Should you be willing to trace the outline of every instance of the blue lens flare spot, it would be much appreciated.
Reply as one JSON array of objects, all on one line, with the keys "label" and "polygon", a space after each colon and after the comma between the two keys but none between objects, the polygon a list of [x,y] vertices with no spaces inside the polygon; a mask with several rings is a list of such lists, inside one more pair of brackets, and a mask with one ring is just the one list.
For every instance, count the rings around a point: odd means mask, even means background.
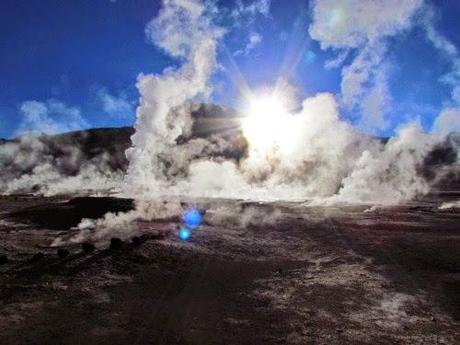
[{"label": "blue lens flare spot", "polygon": [[191,236],[191,231],[188,229],[184,227],[181,227],[180,231],[179,229],[179,234],[178,234],[180,239],[186,241],[184,240],[188,240]]},{"label": "blue lens flare spot", "polygon": [[202,216],[199,210],[192,208],[190,208],[185,211],[182,216],[183,223],[189,228],[193,230],[197,228],[201,225],[202,221]]}]

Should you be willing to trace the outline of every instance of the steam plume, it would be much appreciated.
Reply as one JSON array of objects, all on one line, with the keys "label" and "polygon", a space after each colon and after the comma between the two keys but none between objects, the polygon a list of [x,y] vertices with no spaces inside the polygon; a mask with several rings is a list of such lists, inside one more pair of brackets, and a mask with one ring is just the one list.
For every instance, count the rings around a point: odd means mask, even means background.
[{"label": "steam plume", "polygon": [[138,81],[138,86],[141,96],[141,104],[137,111],[136,132],[132,138],[133,146],[127,153],[130,164],[126,183],[138,193],[155,193],[165,186],[170,178],[165,171],[171,170],[167,165],[176,164],[173,168],[180,168],[179,161],[168,161],[168,155],[173,153],[177,137],[190,135],[192,123],[189,110],[183,106],[185,102],[198,96],[207,97],[211,91],[208,81],[216,67],[216,57],[217,41],[223,34],[223,30],[213,25],[207,13],[209,9],[199,1],[193,0],[166,0],[158,15],[147,27],[147,33],[156,45],[172,56],[185,61],[179,69],[166,69],[162,76],[152,75],[141,76]]},{"label": "steam plume", "polygon": [[[409,123],[400,127],[395,137],[386,142],[363,135],[342,119],[339,113],[339,106],[334,96],[326,92],[303,100],[300,112],[284,114],[283,126],[276,135],[284,136],[292,142],[285,148],[282,139],[273,141],[263,150],[258,150],[247,134],[248,146],[241,160],[223,159],[221,153],[229,147],[226,141],[212,142],[204,138],[191,138],[193,105],[187,102],[209,95],[212,90],[209,80],[216,67],[217,46],[225,31],[213,24],[211,14],[215,12],[200,1],[165,1],[157,17],[148,25],[147,32],[155,44],[172,56],[184,62],[178,69],[166,69],[162,75],[146,75],[139,78],[138,85],[141,95],[141,104],[137,111],[136,132],[132,139],[133,145],[127,152],[130,163],[126,183],[129,193],[150,197],[166,194],[214,197],[281,199],[312,199],[316,202],[359,202],[387,204],[405,201],[428,192],[434,179],[428,180],[420,171],[425,159],[435,146],[446,140],[447,132],[425,133],[417,123]],[[347,41],[345,47],[361,48],[363,52],[372,49],[374,43],[409,26],[412,14],[420,5],[420,1],[406,1],[396,9],[397,17],[390,10],[376,25],[364,22],[358,37],[352,29],[346,36],[330,37],[323,32],[322,27],[314,26],[310,31],[331,46]],[[437,125],[452,122],[451,115],[442,114]],[[372,54],[378,54],[378,65],[383,57],[376,49]],[[278,88],[272,93],[284,93]],[[264,131],[263,122],[259,131]],[[292,88],[286,83],[285,89]],[[379,98],[379,90],[374,97]]]}]

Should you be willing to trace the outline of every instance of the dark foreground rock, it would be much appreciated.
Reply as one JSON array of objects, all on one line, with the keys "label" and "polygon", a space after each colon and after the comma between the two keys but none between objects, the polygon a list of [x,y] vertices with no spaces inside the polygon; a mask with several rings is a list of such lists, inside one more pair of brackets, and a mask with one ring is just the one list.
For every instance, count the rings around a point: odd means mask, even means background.
[{"label": "dark foreground rock", "polygon": [[131,240],[132,245],[136,247],[140,246],[144,242],[140,237],[136,236],[134,236]]},{"label": "dark foreground rock", "polygon": [[57,253],[58,257],[62,259],[68,256],[71,253],[66,249],[61,249],[63,248],[59,249],[58,249]]},{"label": "dark foreground rock", "polygon": [[85,254],[89,254],[91,253],[95,250],[95,246],[92,244],[88,242],[84,242],[83,244],[82,242],[82,249]]},{"label": "dark foreground rock", "polygon": [[108,247],[112,250],[120,250],[123,246],[124,243],[123,242],[120,238],[111,238],[110,243],[110,247]]}]

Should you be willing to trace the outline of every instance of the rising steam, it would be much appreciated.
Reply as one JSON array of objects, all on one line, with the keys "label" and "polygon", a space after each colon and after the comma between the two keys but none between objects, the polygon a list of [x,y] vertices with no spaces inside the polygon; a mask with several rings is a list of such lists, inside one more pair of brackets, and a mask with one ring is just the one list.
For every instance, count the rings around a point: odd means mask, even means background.
[{"label": "rising steam", "polygon": [[[178,62],[178,67],[166,68],[160,75],[140,75],[137,84],[141,96],[131,146],[126,153],[129,164],[123,183],[125,193],[138,199],[153,199],[163,196],[214,197],[254,199],[299,199],[324,204],[340,202],[382,204],[400,203],[424,194],[446,174],[458,173],[458,140],[452,140],[448,129],[457,129],[460,122],[460,112],[455,106],[441,112],[431,132],[424,132],[418,122],[408,123],[398,128],[396,136],[386,141],[364,135],[340,116],[339,107],[346,95],[318,94],[298,102],[296,107],[285,106],[286,95],[295,93],[287,82],[278,82],[274,89],[267,88],[263,96],[245,95],[249,104],[256,104],[258,110],[241,109],[242,116],[239,120],[239,135],[229,136],[215,133],[206,137],[195,134],[197,104],[207,99],[213,92],[212,77],[218,67],[219,47],[229,30],[216,23],[223,15],[212,2],[196,0],[164,0],[158,15],[147,25],[146,34],[151,41]],[[42,150],[39,142],[24,152],[24,142],[3,146],[0,152],[2,167],[7,173],[0,178],[1,191],[9,193],[36,186],[48,186],[42,191],[49,194],[77,189],[89,182],[93,182],[95,190],[104,185],[103,181],[110,181],[108,188],[121,185],[119,174],[103,176],[113,170],[104,168],[104,156],[79,167],[80,172],[69,179],[62,179],[62,169],[53,169],[54,161]],[[374,26],[365,21],[353,28],[341,16],[353,12],[353,8],[339,8],[336,20],[348,30],[329,31],[318,22],[336,2],[325,2],[325,7],[314,7],[315,21],[309,31],[326,48],[359,49],[361,53],[411,25],[411,17],[421,5],[421,1],[407,1],[407,6],[395,8],[401,15],[396,17],[391,11]],[[424,166],[434,148],[448,144],[457,157],[446,166],[424,173]],[[17,177],[8,175],[6,155],[14,158],[14,163],[28,172]],[[63,165],[80,163],[79,152],[70,150],[69,159]],[[233,13],[247,16],[248,11],[241,11]],[[21,154],[27,151],[31,154],[26,157]],[[379,55],[378,66],[384,55]],[[380,28],[388,28],[382,34]]]},{"label": "rising steam", "polygon": [[[186,154],[177,152],[176,141],[179,136],[190,136],[192,125],[189,108],[184,107],[185,102],[199,96],[204,97],[208,96],[211,91],[208,81],[216,67],[216,57],[217,41],[224,34],[221,29],[213,25],[208,15],[206,7],[198,1],[181,1],[167,0],[158,15],[147,27],[147,33],[156,45],[172,56],[185,61],[179,69],[166,69],[162,76],[152,75],[140,76],[138,86],[141,96],[141,104],[137,111],[136,132],[132,138],[133,147],[127,151],[127,155],[130,162],[127,179],[127,184],[137,193],[157,193],[170,183],[171,175],[177,171],[183,169],[185,162],[181,161]],[[170,154],[178,156],[173,158]]]},{"label": "rising steam", "polygon": [[123,179],[122,167],[117,164],[114,156],[106,152],[88,155],[80,144],[86,140],[84,132],[79,132],[80,138],[69,134],[69,138],[61,137],[52,137],[34,134],[24,135],[13,141],[9,141],[0,145],[0,168],[2,172],[0,176],[0,193],[4,194],[25,193],[31,192],[45,195],[85,193],[96,191],[106,192],[112,190],[119,190]]},{"label": "rising steam", "polygon": [[277,89],[268,92],[268,97],[254,100],[262,105],[256,117],[242,119],[242,130],[248,145],[242,159],[222,159],[230,143],[191,137],[193,107],[188,102],[208,95],[213,91],[209,80],[216,67],[217,47],[224,31],[213,24],[209,8],[199,1],[166,1],[158,16],[149,25],[147,31],[155,43],[169,54],[182,60],[182,66],[176,69],[168,69],[161,75],[140,76],[138,86],[142,97],[140,106],[137,111],[136,132],[132,139],[133,146],[128,152],[129,166],[126,184],[129,193],[149,198],[161,195],[178,195],[214,197],[279,199],[311,199],[317,202],[359,202],[383,204],[398,203],[428,192],[432,183],[419,172],[425,159],[434,146],[446,140],[446,132],[425,133],[417,123],[409,123],[401,127],[395,137],[386,142],[363,135],[340,118],[338,103],[332,94],[324,93],[303,100],[300,112],[290,112],[271,104],[284,90]]}]

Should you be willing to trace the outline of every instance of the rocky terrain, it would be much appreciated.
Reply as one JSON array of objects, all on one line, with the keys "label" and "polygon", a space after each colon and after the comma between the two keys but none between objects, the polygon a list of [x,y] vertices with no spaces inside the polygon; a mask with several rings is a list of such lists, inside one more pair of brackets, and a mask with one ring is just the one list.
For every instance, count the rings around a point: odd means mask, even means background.
[{"label": "rocky terrain", "polygon": [[347,207],[309,207],[300,203],[257,203],[234,200],[196,200],[188,202],[204,211],[204,223],[187,242],[177,237],[180,219],[161,219],[138,222],[136,229],[126,241],[98,242],[91,245],[69,244],[58,248],[49,246],[56,237],[76,232],[72,228],[82,217],[98,217],[106,211],[126,211],[133,207],[130,199],[15,196],[3,196],[0,200],[0,250],[2,255],[0,294],[0,335],[4,344],[373,344],[458,344],[460,333],[460,227],[460,209],[438,209],[439,202],[459,198],[458,192],[432,194],[423,200],[396,207],[369,209],[363,206]]}]

